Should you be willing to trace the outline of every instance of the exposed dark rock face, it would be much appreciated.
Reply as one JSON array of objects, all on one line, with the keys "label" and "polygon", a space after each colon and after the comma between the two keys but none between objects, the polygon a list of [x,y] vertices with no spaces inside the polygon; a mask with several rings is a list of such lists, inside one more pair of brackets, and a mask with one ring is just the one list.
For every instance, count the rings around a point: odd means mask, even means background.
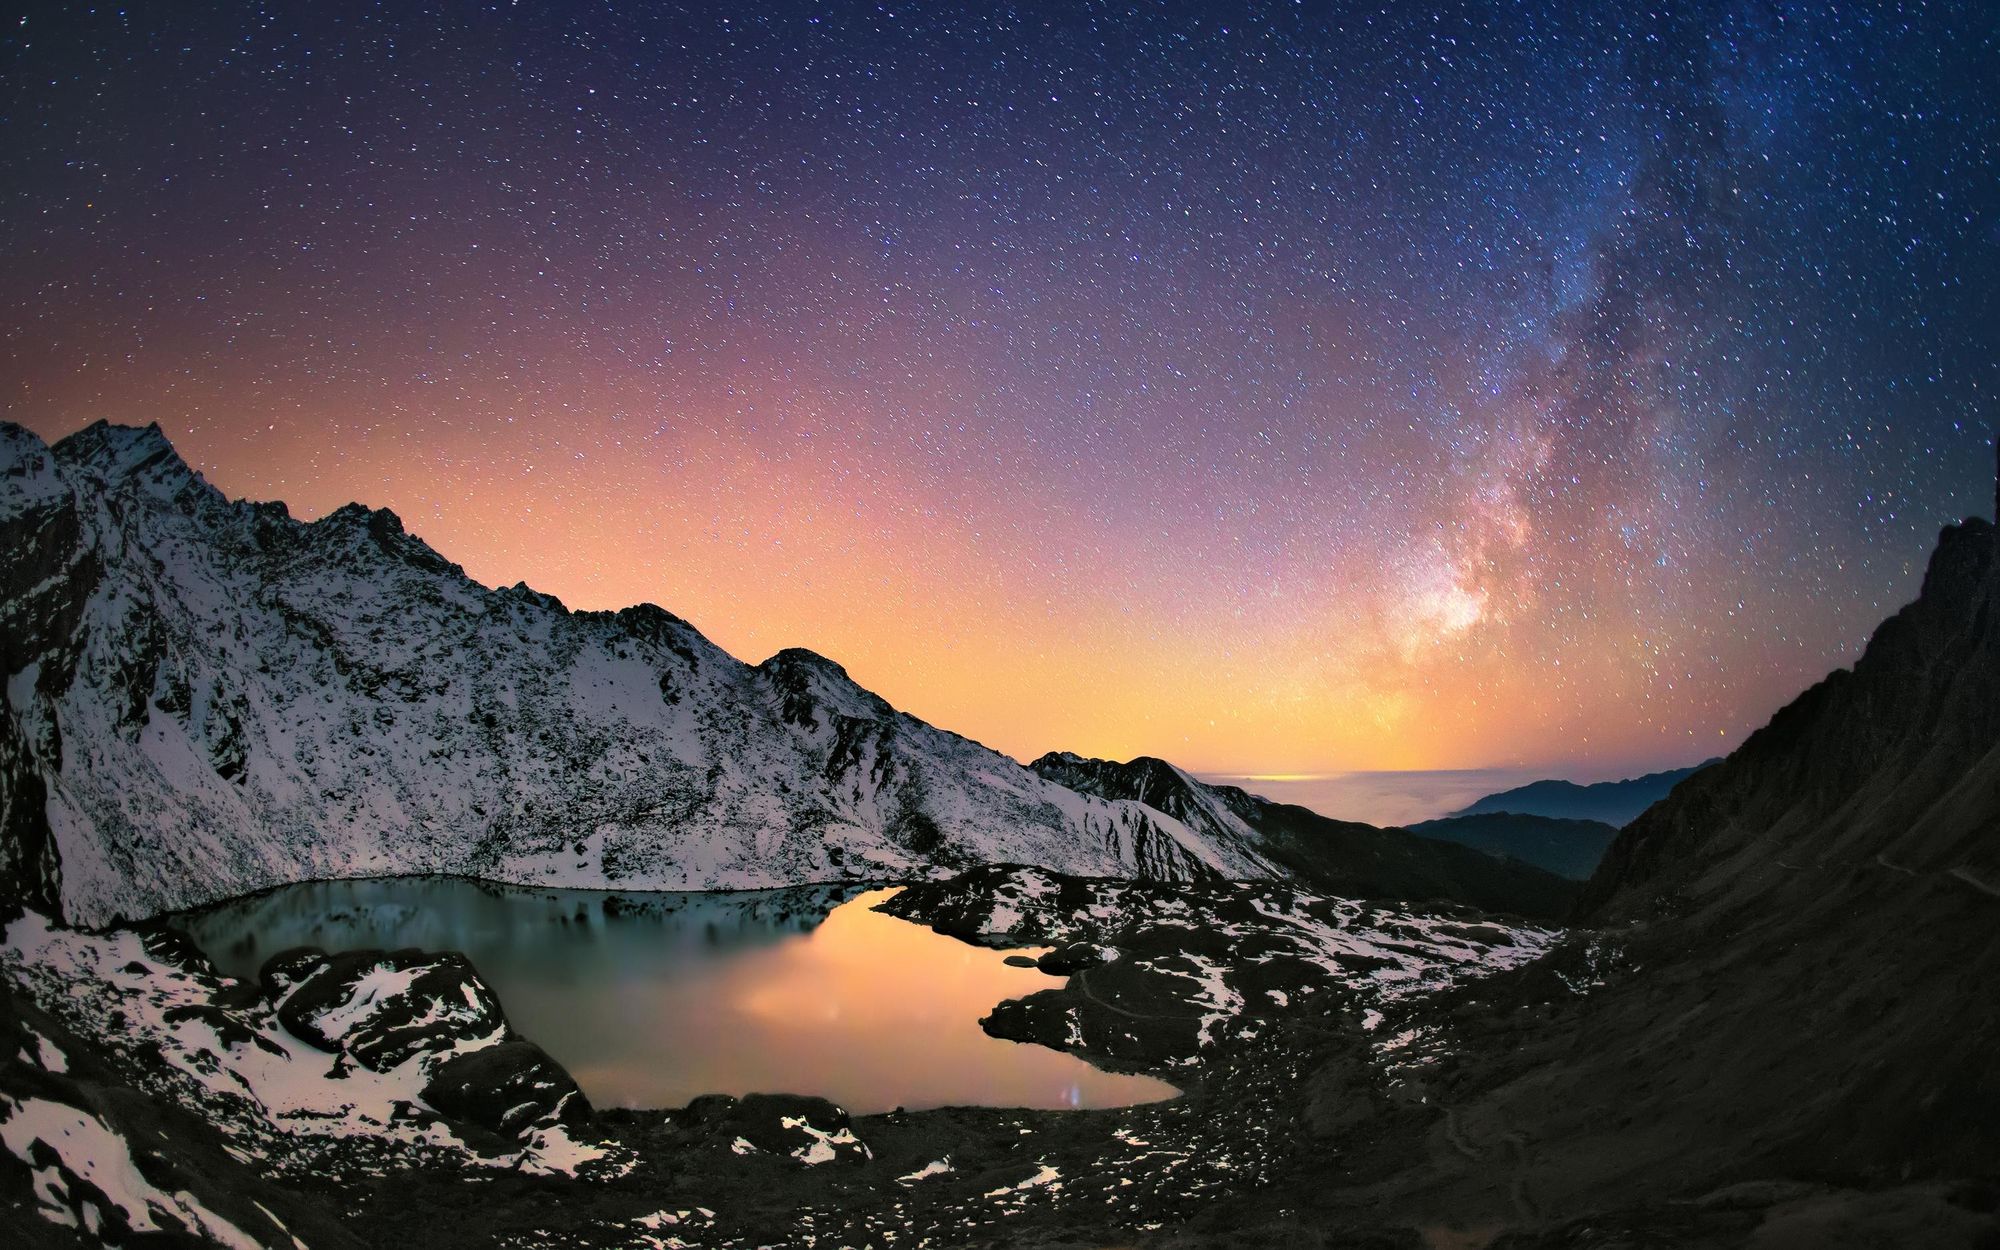
[{"label": "exposed dark rock face", "polygon": [[101,577],[101,566],[85,546],[79,521],[60,485],[59,471],[49,450],[24,429],[0,422],[0,550],[7,554],[0,562],[0,674],[23,674],[23,682],[7,682],[0,719],[0,912],[22,903],[50,910],[60,893],[58,857],[45,815],[47,789],[37,761],[60,751],[60,734],[52,720],[23,720],[23,706],[41,690],[53,690],[68,681],[77,661],[70,644],[87,601]]},{"label": "exposed dark rock face", "polygon": [[1490,910],[1543,918],[1564,915],[1572,905],[1577,887],[1532,862],[1505,862],[1454,843],[1418,836],[1408,831],[1328,818],[1301,806],[1272,802],[1236,787],[1205,784],[1164,760],[1145,756],[1123,763],[1052,751],[1029,765],[1039,774],[1081,793],[1138,802],[1169,815],[1190,828],[1247,844],[1308,887],[1350,897],[1462,902]]},{"label": "exposed dark rock face", "polygon": [[1721,765],[1697,776],[1622,832],[1580,904],[1579,915],[1600,922],[1701,909],[1766,904],[1773,877],[1782,861],[1822,870],[1832,865],[1865,866],[1902,876],[1884,860],[1921,876],[1964,871],[1984,881],[2000,873],[2000,841],[1991,820],[1993,748],[2000,739],[2000,605],[1996,602],[1994,529],[1975,518],[1944,531],[1917,600],[1882,624],[1853,668],[1833,673],[1779,712]]},{"label": "exposed dark rock face", "polygon": [[556,1123],[579,1125],[587,1122],[592,1109],[569,1073],[532,1042],[516,1038],[449,1056],[433,1070],[423,1090],[423,1099],[446,1117],[476,1125],[505,1136],[516,1136],[537,1124]]},{"label": "exposed dark rock face", "polygon": [[[1883,1221],[1878,1243],[1953,1245],[1980,1221],[1949,1196],[1989,1175],[2000,1115],[2000,1072],[1991,1059],[2000,1028],[2000,942],[2000,588],[1993,526],[1976,519],[1944,531],[1918,599],[1882,625],[1857,664],[1809,689],[1724,761],[1687,780],[1622,832],[1589,885],[1577,919],[1592,926],[1547,961],[1426,1003],[1408,1022],[1436,1029],[1426,1095],[1450,1112],[1435,1131],[1442,1166],[1397,1180],[1385,1202],[1418,1202],[1438,1216],[1475,1214],[1508,1227],[1559,1225],[1622,1203],[1636,1228],[1662,1224],[1658,1204],[1729,1190],[1736,1208],[1780,1209],[1783,1185],[1816,1186],[1813,1210],[1859,1212],[1823,1195],[1825,1186],[1932,1186],[1866,1218]],[[1484,1198],[1503,1177],[1513,1200]]]}]

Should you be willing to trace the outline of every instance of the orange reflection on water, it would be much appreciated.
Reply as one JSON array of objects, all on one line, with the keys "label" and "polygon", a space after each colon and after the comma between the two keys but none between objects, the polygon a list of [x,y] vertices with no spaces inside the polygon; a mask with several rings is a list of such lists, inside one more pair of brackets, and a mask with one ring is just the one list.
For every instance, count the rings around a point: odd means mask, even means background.
[{"label": "orange reflection on water", "polygon": [[1174,1096],[1174,1087],[1152,1078],[1106,1073],[1069,1054],[992,1038],[977,1023],[998,1002],[1062,986],[1064,979],[1004,963],[1006,952],[974,947],[872,909],[895,891],[878,890],[850,899],[809,932],[707,963],[669,997],[639,996],[664,1014],[650,1022],[630,1021],[663,1040],[674,1039],[665,1068],[630,1050],[573,1071],[594,1098],[618,1093],[640,1105],[675,1105],[698,1093],[812,1092],[859,1112],[965,1104],[1051,1108],[1120,1106]]},{"label": "orange reflection on water", "polygon": [[463,951],[497,994],[514,1026],[564,1064],[596,1104],[672,1108],[706,1093],[781,1092],[825,1096],[857,1113],[958,1104],[1046,1108],[1119,1106],[1174,1096],[1173,1087],[1152,1078],[1106,1073],[1067,1053],[988,1037],[977,1022],[1001,1001],[1060,986],[1063,980],[1004,963],[1007,952],[977,948],[872,909],[894,891],[876,890],[842,901],[844,886],[716,894],[630,894],[501,886],[462,879],[413,877],[301,883],[241,899],[177,920],[227,974],[250,978],[273,952],[305,944],[333,951],[405,947]]}]

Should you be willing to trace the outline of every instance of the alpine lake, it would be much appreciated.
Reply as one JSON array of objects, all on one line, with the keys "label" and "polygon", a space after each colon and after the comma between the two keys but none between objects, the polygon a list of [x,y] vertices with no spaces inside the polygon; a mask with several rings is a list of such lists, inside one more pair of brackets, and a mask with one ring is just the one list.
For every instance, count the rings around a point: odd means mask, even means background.
[{"label": "alpine lake", "polygon": [[873,909],[895,891],[836,885],[728,893],[632,893],[508,886],[448,876],[302,882],[174,917],[226,975],[253,979],[266,959],[289,947],[310,946],[330,951],[407,948],[464,952],[496,993],[515,1028],[564,1065],[598,1107],[671,1108],[704,1094],[790,1093],[822,1096],[858,1114],[959,1105],[1046,1109],[1118,1107],[1172,1098],[1176,1088],[1152,1077],[1105,1072],[1066,1052],[989,1037],[979,1022],[999,1002],[1062,986],[1064,980],[1007,960],[1011,952],[976,947]]}]

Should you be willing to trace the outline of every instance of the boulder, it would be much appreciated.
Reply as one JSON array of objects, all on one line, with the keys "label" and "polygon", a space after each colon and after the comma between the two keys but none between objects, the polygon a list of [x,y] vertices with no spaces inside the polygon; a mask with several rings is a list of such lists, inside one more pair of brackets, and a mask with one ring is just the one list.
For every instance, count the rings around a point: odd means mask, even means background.
[{"label": "boulder", "polygon": [[303,951],[284,952],[267,962],[260,976],[267,986],[282,995],[276,1006],[279,1019],[296,1037],[320,1049],[344,1054],[373,1071],[389,1071],[421,1052],[445,1051],[492,1038],[508,1029],[498,1002],[462,954],[406,951],[353,951],[333,955]]}]

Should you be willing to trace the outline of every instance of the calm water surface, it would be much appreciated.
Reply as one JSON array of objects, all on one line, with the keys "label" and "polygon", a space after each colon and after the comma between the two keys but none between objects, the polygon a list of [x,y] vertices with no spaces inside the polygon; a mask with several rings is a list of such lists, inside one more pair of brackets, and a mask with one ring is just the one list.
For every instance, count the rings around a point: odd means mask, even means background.
[{"label": "calm water surface", "polygon": [[870,909],[893,891],[827,887],[741,893],[634,894],[507,887],[453,878],[399,878],[300,884],[181,916],[177,921],[230,976],[251,977],[270,955],[299,944],[338,950],[409,947],[464,951],[498,994],[514,1026],[564,1064],[598,1106],[673,1107],[703,1093],[789,1092],[824,1096],[857,1113],[940,1106],[1111,1107],[1168,1098],[1176,1091],[1160,1080],[1102,1072],[1070,1054],[989,1037],[977,1024],[999,1001],[1062,985],[1063,979],[1004,964],[1004,952],[976,948]]}]

